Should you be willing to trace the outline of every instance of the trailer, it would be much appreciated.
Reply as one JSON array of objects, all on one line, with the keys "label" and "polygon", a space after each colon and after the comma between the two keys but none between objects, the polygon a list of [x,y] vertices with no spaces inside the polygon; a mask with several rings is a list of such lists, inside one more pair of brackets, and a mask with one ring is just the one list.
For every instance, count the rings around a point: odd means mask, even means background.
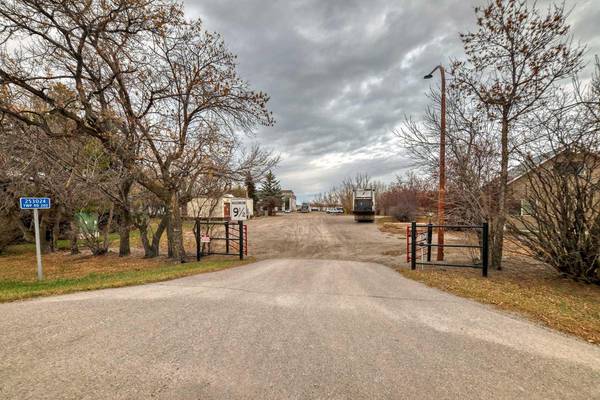
[{"label": "trailer", "polygon": [[353,193],[353,208],[352,212],[354,216],[354,220],[357,222],[374,222],[375,218],[375,191],[372,189],[356,189]]}]

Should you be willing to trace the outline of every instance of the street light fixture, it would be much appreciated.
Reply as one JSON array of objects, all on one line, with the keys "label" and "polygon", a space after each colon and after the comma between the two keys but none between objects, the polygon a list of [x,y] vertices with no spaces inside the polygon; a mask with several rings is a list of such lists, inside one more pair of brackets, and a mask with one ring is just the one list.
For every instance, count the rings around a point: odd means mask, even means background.
[{"label": "street light fixture", "polygon": [[445,186],[446,182],[445,169],[445,148],[446,126],[446,91],[445,72],[444,67],[440,64],[433,69],[430,73],[424,76],[424,79],[429,79],[433,78],[433,73],[437,70],[439,70],[441,75],[441,109],[440,132],[439,184],[438,201],[438,236],[437,259],[439,261],[443,261],[444,257],[444,231],[443,227],[445,219],[444,217],[445,209]]}]

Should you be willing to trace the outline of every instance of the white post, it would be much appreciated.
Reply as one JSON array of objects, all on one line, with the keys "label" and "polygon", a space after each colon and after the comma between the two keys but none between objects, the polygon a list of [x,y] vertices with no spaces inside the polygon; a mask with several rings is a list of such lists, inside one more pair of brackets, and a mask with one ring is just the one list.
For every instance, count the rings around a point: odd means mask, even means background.
[{"label": "white post", "polygon": [[42,260],[41,255],[41,248],[40,237],[39,226],[38,209],[34,209],[34,214],[35,236],[36,246],[37,268],[37,276],[40,282],[43,278]]}]

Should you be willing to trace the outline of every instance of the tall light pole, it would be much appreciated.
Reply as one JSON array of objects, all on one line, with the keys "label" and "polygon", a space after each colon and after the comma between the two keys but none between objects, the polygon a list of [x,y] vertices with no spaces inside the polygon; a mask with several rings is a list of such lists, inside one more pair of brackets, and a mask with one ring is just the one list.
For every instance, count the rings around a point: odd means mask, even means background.
[{"label": "tall light pole", "polygon": [[444,231],[443,227],[445,219],[444,217],[445,209],[445,186],[446,182],[445,169],[445,147],[446,125],[446,93],[445,72],[444,67],[440,64],[433,69],[429,74],[424,76],[424,79],[432,79],[434,71],[439,70],[441,75],[441,109],[440,132],[440,146],[439,169],[439,181],[438,204],[438,237],[437,260],[441,262],[444,258]]}]

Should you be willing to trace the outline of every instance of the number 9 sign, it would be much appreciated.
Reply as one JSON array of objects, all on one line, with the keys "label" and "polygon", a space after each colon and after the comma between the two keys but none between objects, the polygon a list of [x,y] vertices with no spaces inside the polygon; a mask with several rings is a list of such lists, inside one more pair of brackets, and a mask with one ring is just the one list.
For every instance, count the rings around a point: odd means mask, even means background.
[{"label": "number 9 sign", "polygon": [[230,217],[232,221],[247,220],[247,206],[245,200],[231,200],[230,213]]}]

